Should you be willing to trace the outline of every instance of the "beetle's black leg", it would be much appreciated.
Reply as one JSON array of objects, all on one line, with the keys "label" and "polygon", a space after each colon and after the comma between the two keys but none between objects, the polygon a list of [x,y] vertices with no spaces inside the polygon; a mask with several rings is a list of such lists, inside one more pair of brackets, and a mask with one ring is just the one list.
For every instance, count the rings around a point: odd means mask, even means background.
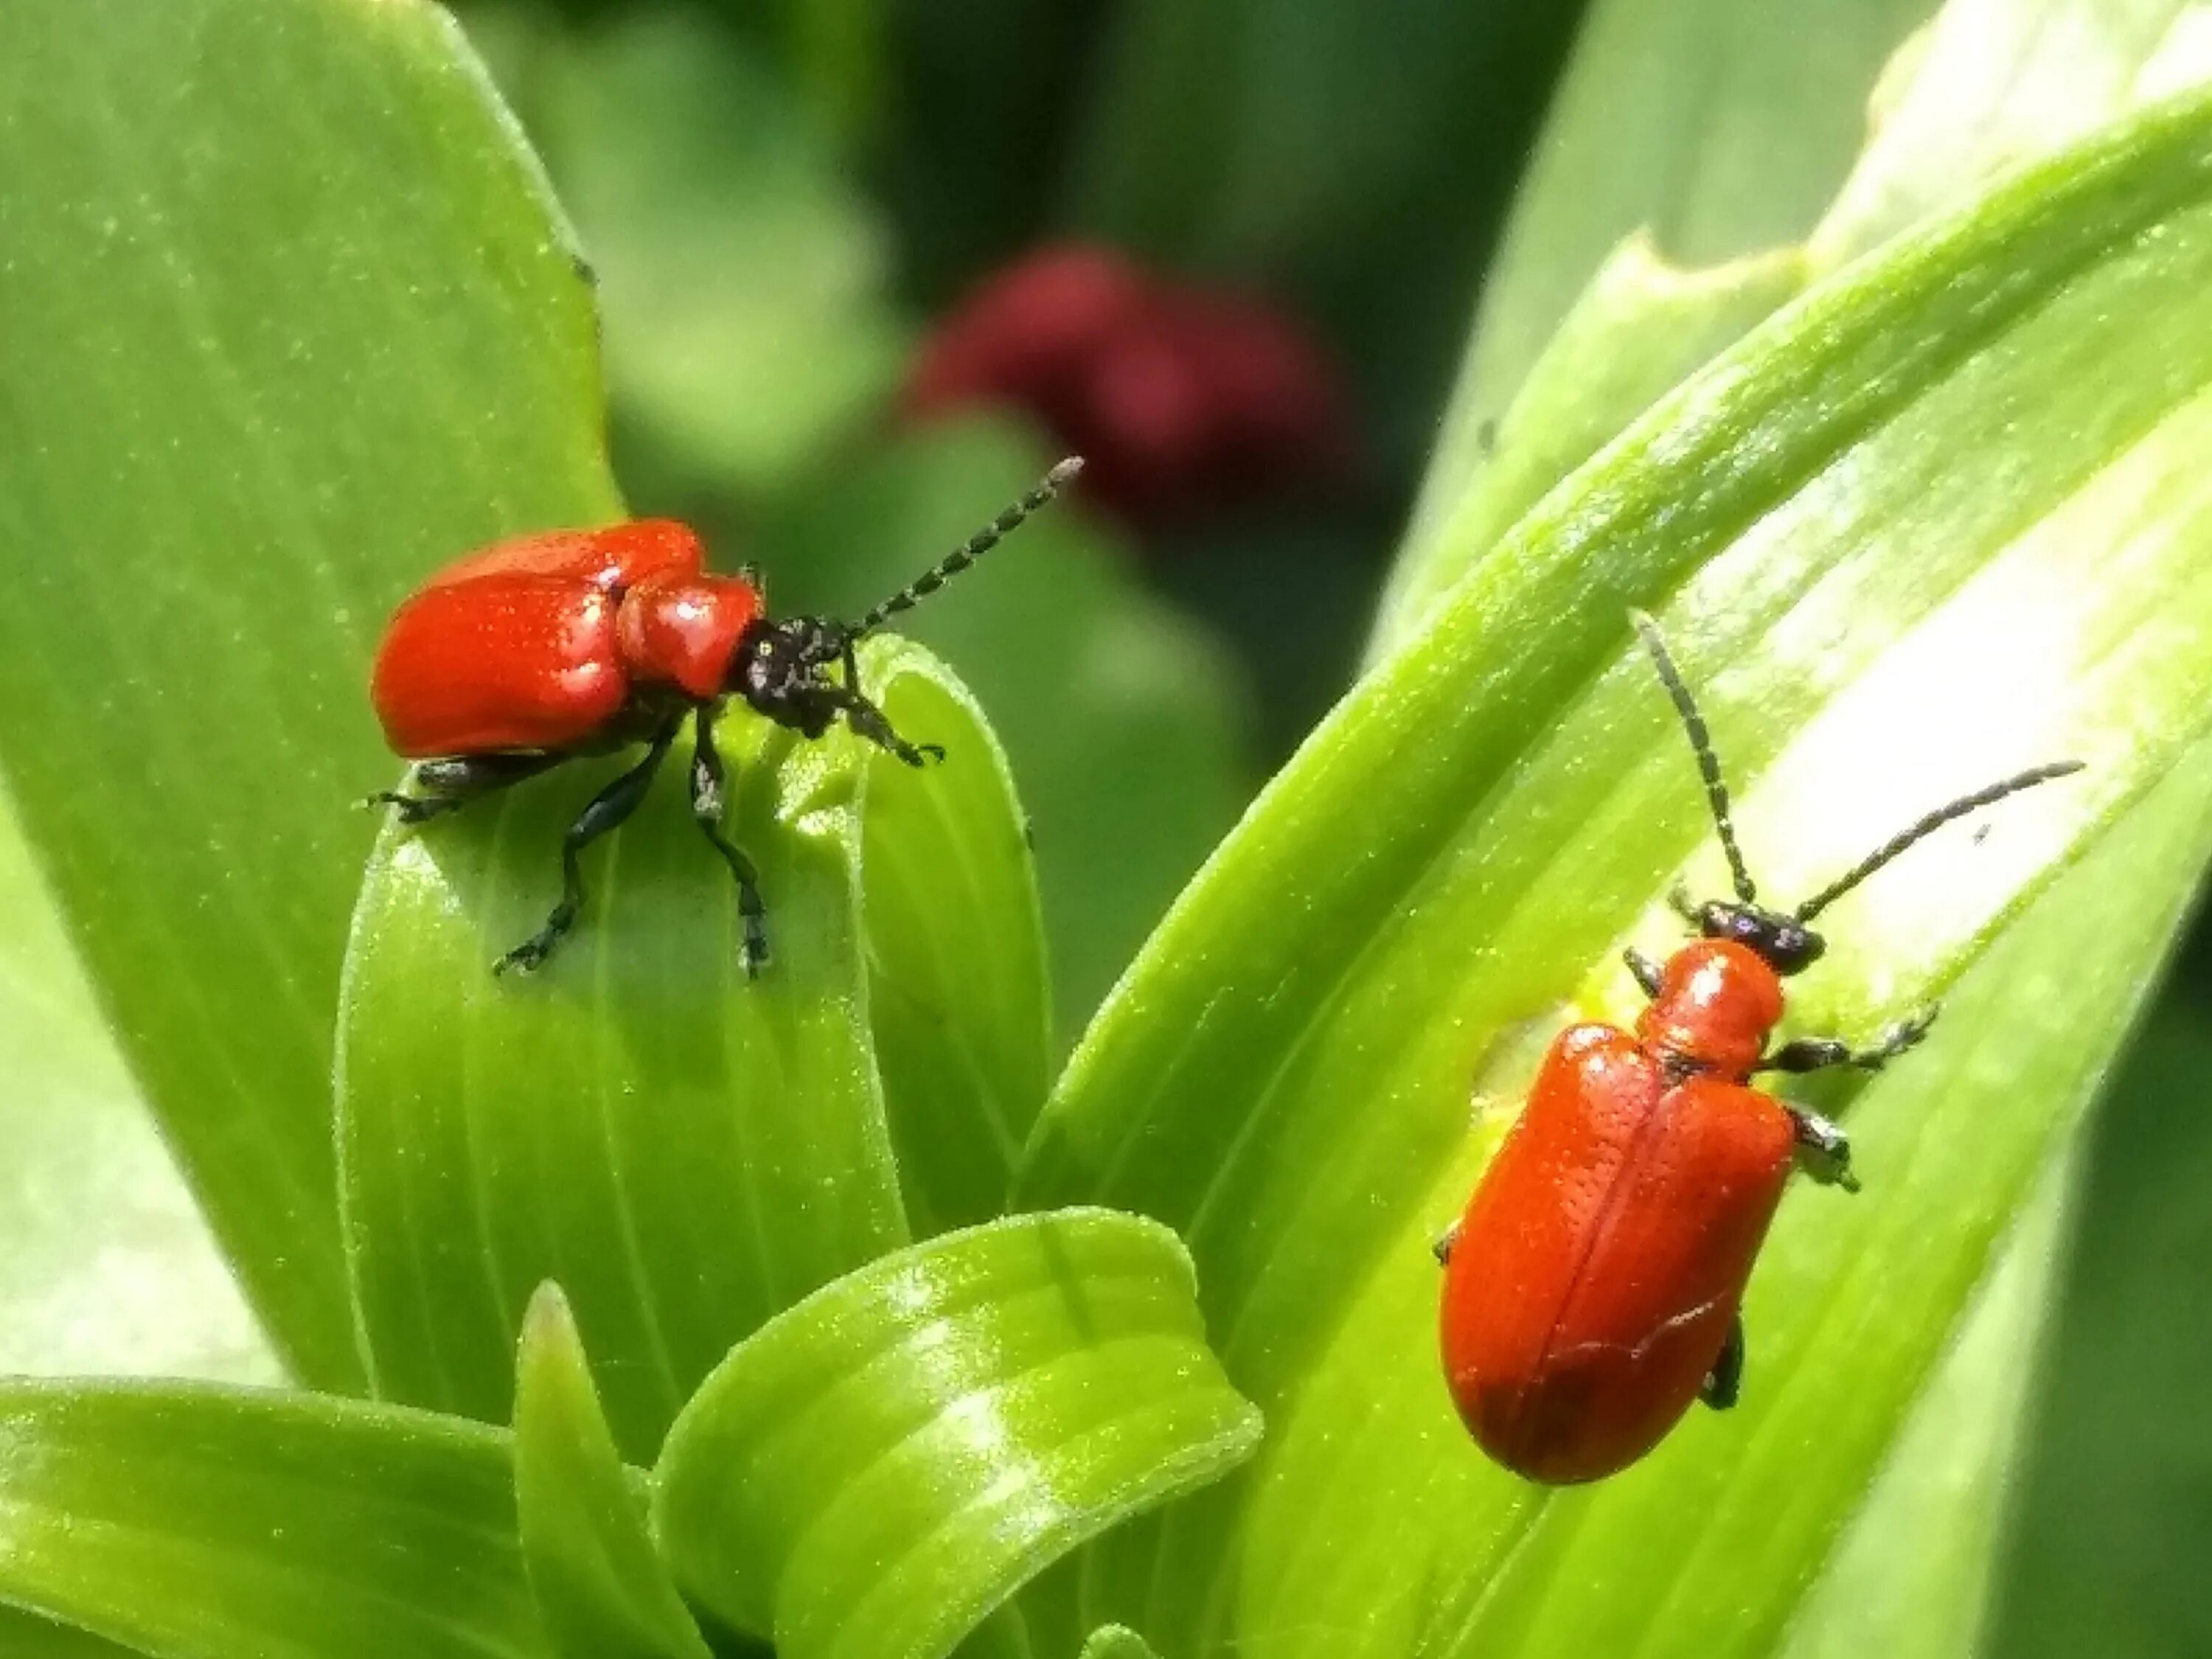
[{"label": "beetle's black leg", "polygon": [[1741,1312],[1732,1316],[1723,1346],[1700,1389],[1699,1398],[1708,1407],[1717,1410],[1728,1410],[1738,1403],[1746,1358],[1746,1340]]},{"label": "beetle's black leg", "polygon": [[848,726],[859,736],[890,751],[909,766],[921,767],[932,760],[943,761],[945,752],[940,745],[931,744],[912,744],[899,736],[877,706],[846,686],[825,687],[838,707],[844,710]]},{"label": "beetle's black leg", "polygon": [[1755,1066],[1754,1070],[1802,1073],[1840,1066],[1869,1071],[1881,1071],[1887,1062],[1917,1045],[1925,1037],[1939,1011],[1931,1007],[1890,1028],[1874,1048],[1856,1052],[1846,1042],[1832,1038],[1799,1038],[1786,1043]]},{"label": "beetle's black leg", "polygon": [[410,780],[422,793],[412,796],[398,791],[380,791],[359,803],[365,807],[389,805],[396,808],[402,823],[415,824],[457,809],[482,796],[510,787],[564,763],[571,757],[564,753],[533,752],[526,753],[495,753],[434,759],[417,763]]},{"label": "beetle's black leg", "polygon": [[1462,1229],[1462,1222],[1455,1219],[1439,1234],[1432,1243],[1431,1251],[1440,1267],[1448,1265]]},{"label": "beetle's black leg", "polygon": [[1859,1191],[1859,1183],[1850,1167],[1850,1147],[1844,1130],[1830,1120],[1796,1106],[1784,1106],[1795,1127],[1796,1164],[1813,1180],[1823,1185],[1838,1185],[1849,1193]]},{"label": "beetle's black leg", "polygon": [[1701,931],[1701,919],[1698,907],[1691,898],[1686,887],[1678,883],[1670,888],[1667,896],[1668,905],[1695,932]]},{"label": "beetle's black leg", "polygon": [[1631,947],[1624,951],[1624,960],[1633,978],[1648,997],[1657,998],[1662,987],[1663,975],[1661,964],[1637,949]]},{"label": "beetle's black leg", "polygon": [[647,754],[637,764],[612,781],[593,797],[564,836],[562,844],[563,896],[538,933],[495,962],[495,974],[514,969],[527,972],[538,968],[575,924],[585,896],[579,859],[582,848],[620,826],[644,799],[658,769],[672,745],[677,729],[672,724],[655,736]]},{"label": "beetle's black leg", "polygon": [[743,931],[743,950],[748,977],[755,977],[769,959],[764,902],[759,890],[757,872],[749,859],[721,833],[720,824],[725,805],[725,766],[714,741],[712,709],[702,703],[695,715],[695,747],[690,778],[692,811],[698,827],[727,864],[738,884]]}]

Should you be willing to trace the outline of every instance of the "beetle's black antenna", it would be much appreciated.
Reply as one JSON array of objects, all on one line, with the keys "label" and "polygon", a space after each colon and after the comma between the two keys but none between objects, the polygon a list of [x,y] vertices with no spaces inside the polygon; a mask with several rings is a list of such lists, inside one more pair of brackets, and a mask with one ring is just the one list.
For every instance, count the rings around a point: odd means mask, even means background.
[{"label": "beetle's black antenna", "polygon": [[1080,457],[1068,457],[1054,466],[1035,487],[948,556],[891,598],[872,609],[848,631],[854,640],[869,634],[895,615],[910,609],[976,561],[1034,513],[1050,502],[1079,474],[1084,464]]},{"label": "beetle's black antenna", "polygon": [[2037,767],[1991,784],[1932,811],[1887,842],[1832,884],[1799,906],[1794,914],[1797,921],[1807,921],[1907,849],[1945,824],[2025,789],[2083,770],[2083,762],[2066,761]]},{"label": "beetle's black antenna", "polygon": [[1646,647],[1692,743],[1719,838],[1732,874],[1735,896],[1745,905],[1756,904],[1756,890],[1735,839],[1728,791],[1704,719],[1671,657],[1653,618],[1640,610],[1631,610],[1629,617]]}]

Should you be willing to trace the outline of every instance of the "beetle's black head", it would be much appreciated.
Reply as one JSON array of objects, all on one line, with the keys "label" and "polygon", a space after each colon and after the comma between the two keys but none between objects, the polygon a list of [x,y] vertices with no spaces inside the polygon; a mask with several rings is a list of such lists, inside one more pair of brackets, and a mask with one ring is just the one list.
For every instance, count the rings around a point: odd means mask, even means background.
[{"label": "beetle's black head", "polygon": [[1755,952],[1781,975],[1788,976],[1804,970],[1821,957],[1826,949],[1823,937],[1794,916],[1747,902],[1709,900],[1689,914],[1703,938],[1735,941]]},{"label": "beetle's black head", "polygon": [[853,697],[828,669],[846,659],[852,647],[853,634],[844,624],[830,619],[799,617],[779,620],[759,618],[745,629],[725,679],[727,690],[742,696],[757,712],[811,738],[821,737]]}]

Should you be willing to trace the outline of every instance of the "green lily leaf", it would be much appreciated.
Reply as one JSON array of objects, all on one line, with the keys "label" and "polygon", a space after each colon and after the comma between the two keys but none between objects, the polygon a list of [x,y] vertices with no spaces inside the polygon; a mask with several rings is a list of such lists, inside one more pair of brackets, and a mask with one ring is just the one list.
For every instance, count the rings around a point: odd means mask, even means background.
[{"label": "green lily leaf", "polygon": [[[1099,1200],[1155,1214],[1188,1238],[1225,1365],[1278,1426],[1250,1476],[1096,1563],[1100,1607],[1171,1652],[1222,1639],[1356,1652],[1598,1650],[1751,1652],[1778,1630],[1901,1424],[2009,1222],[2082,1106],[2190,890],[2204,852],[2197,743],[2212,705],[2212,493],[2196,463],[2212,422],[2212,105],[2196,100],[2146,114],[1819,286],[1679,391],[1524,517],[1310,740],[1180,902],[1088,1032],[1036,1135],[1020,1194],[1037,1205]],[[1751,1401],[1732,1420],[1695,1425],[1636,1473],[1597,1492],[1546,1498],[1484,1468],[1452,1425],[1433,1357],[1434,1281],[1423,1247],[1460,1204],[1566,1002],[1620,1018],[1638,1000],[1616,952],[1677,933],[1660,897],[1680,871],[1694,891],[1723,890],[1700,799],[1680,732],[1625,626],[1626,609],[1659,603],[1738,786],[1744,842],[1769,892],[1805,894],[1935,802],[2034,762],[2077,755],[2090,767],[1913,854],[1837,908],[1833,949],[1795,1000],[1799,1030],[1864,1034],[1959,981],[1938,1045],[1864,1092],[1850,1120],[1893,1183],[1847,1215],[1832,1194],[1796,1198],[1753,1284]],[[2002,930],[1986,977],[1958,979]]]},{"label": "green lily leaf", "polygon": [[0,538],[19,577],[0,620],[0,766],[21,825],[136,1076],[278,1350],[308,1382],[357,1387],[361,1372],[346,1306],[328,1106],[331,1025],[346,921],[372,825],[346,805],[393,775],[364,696],[368,653],[391,605],[435,562],[516,527],[604,520],[616,510],[602,456],[590,299],[538,172],[442,11],[416,0],[368,7],[334,0],[178,0],[93,27],[82,7],[13,7],[0,65],[1,313],[19,321],[0,360]]},{"label": "green lily leaf", "polygon": [[422,1413],[311,1396],[177,1385],[15,1383],[0,1388],[0,1643],[27,1659],[94,1659],[129,1651],[170,1659],[231,1659],[244,1653],[309,1659],[548,1659],[518,1551],[509,1457],[503,1433]]},{"label": "green lily leaf", "polygon": [[1121,1626],[1105,1626],[1094,1632],[1081,1650],[1080,1659],[1157,1659],[1152,1650],[1135,1632]]},{"label": "green lily leaf", "polygon": [[1203,1339],[1187,1255],[1170,1232],[1138,1217],[1079,1210],[1016,1218],[945,1237],[880,1261],[828,1286],[749,1338],[703,1386],[672,1431],[656,1478],[655,1530],[687,1595],[733,1627],[772,1638],[783,1659],[929,1659],[944,1653],[1045,1564],[1120,1520],[1212,1480],[1250,1454],[1261,1433],[1258,1415],[1229,1388]]},{"label": "green lily leaf", "polygon": [[[1845,178],[1840,163],[1856,144],[1869,52],[1900,37],[1923,9],[1885,0],[1835,0],[1815,20],[1739,0],[1701,0],[1702,21],[1644,0],[1609,0],[1594,16],[1481,312],[1440,444],[1376,627],[1376,654],[1406,638],[1426,607],[1539,496],[1688,374],[1790,298],[1869,249],[1966,199],[2002,167],[2042,157],[2156,98],[2203,82],[2207,68],[2179,0],[1958,0],[1897,53],[1872,98],[1874,131]],[[1557,307],[1595,269],[1564,322]],[[1680,260],[1719,260],[1709,269],[1676,267],[1659,249]],[[1850,100],[1848,140],[1835,118]]]},{"label": "green lily leaf", "polygon": [[2008,1473],[2036,1378],[2035,1357],[2064,1261],[2070,1199],[2081,1160],[2079,1134],[2053,1158],[1935,1371],[1812,1589],[1779,1650],[1786,1659],[1846,1659],[1875,1652],[1891,1659],[1937,1659],[1982,1651],[1998,1540],[2015,1504]]},{"label": "green lily leaf", "polygon": [[[364,887],[343,1003],[338,1099],[348,1239],[374,1377],[385,1395],[495,1421],[506,1414],[515,1328],[537,1284],[557,1278],[590,1336],[600,1389],[624,1455],[649,1462],[675,1412],[735,1341],[814,1288],[906,1240],[901,1181],[933,1218],[994,1205],[1007,1182],[1012,1140],[1036,1112],[1046,1056],[1040,948],[1017,810],[989,734],[968,696],[917,647],[884,639],[862,649],[863,681],[899,729],[948,750],[944,764],[914,772],[842,732],[813,744],[738,708],[718,728],[732,780],[727,834],[758,866],[773,960],[756,981],[744,973],[735,886],[691,821],[680,767],[672,766],[622,832],[585,854],[588,899],[580,928],[536,975],[494,977],[492,958],[535,929],[558,894],[562,830],[619,761],[585,778],[553,777],[415,830],[388,831]],[[892,1015],[874,1030],[870,1003],[878,986]]]},{"label": "green lily leaf", "polygon": [[12,818],[0,809],[0,1051],[10,1055],[9,1091],[0,1097],[0,1145],[8,1148],[0,1198],[0,1374],[157,1373],[270,1383],[282,1375],[129,1079]]},{"label": "green lily leaf", "polygon": [[646,1494],[630,1483],[596,1395],[580,1337],[559,1287],[548,1282],[533,1297],[524,1321],[516,1389],[514,1455],[520,1540],[536,1600],[552,1650],[563,1659],[710,1659],[708,1650],[654,1548],[646,1526]]},{"label": "green lily leaf", "polygon": [[918,782],[895,756],[872,750],[862,837],[870,1018],[908,1218],[918,1237],[988,1219],[1003,1211],[1017,1158],[1049,1087],[1054,1050],[1042,921],[1024,817],[1005,757],[975,700],[917,647],[902,645],[890,659],[899,729],[945,735],[949,758]]}]

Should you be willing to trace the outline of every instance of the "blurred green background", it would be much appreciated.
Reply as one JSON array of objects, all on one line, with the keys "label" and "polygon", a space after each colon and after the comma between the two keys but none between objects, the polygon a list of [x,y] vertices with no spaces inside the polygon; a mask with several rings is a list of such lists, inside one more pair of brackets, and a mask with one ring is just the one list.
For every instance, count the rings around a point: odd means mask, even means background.
[{"label": "blurred green background", "polygon": [[[645,0],[480,1],[459,14],[552,173],[599,278],[617,470],[635,510],[684,514],[709,529],[721,563],[762,560],[784,605],[851,610],[895,583],[984,501],[931,499],[927,534],[908,520],[945,447],[972,447],[982,477],[1023,441],[1040,457],[1057,441],[1018,408],[917,426],[893,412],[932,331],[978,285],[1037,249],[1074,240],[1119,249],[1157,281],[1273,307],[1328,365],[1352,441],[1349,463],[1315,488],[1241,489],[1158,515],[1094,499],[1048,530],[1072,544],[1054,578],[1066,606],[1125,617],[1106,651],[1074,661],[1068,641],[1008,637],[994,617],[1025,610],[1020,552],[959,604],[923,612],[912,631],[952,659],[994,712],[1033,816],[1060,978],[1059,1029],[1068,1036],[1251,792],[1350,681],[1455,376],[1469,321],[1584,11],[1494,0],[1401,0],[1379,30],[1364,5],[1322,0]],[[2200,1406],[2212,1367],[2212,1127],[2202,1081],[2212,1060],[2212,929],[2201,923],[2079,1159],[2063,1290],[2008,1495],[2007,1542],[1982,1651],[2002,1656],[2212,1654],[2212,1428]],[[1711,263],[1802,234],[1850,167],[1875,72],[1933,4],[1819,0],[1785,9],[1691,1],[1601,6],[1627,130],[1652,133],[1650,109],[1710,108],[1715,118],[1659,129],[1698,189],[1650,201],[1631,177],[1551,234],[1553,287],[1506,321],[1540,343],[1608,246],[1643,222],[1672,258]],[[1067,765],[1071,722],[1096,766]]]}]

